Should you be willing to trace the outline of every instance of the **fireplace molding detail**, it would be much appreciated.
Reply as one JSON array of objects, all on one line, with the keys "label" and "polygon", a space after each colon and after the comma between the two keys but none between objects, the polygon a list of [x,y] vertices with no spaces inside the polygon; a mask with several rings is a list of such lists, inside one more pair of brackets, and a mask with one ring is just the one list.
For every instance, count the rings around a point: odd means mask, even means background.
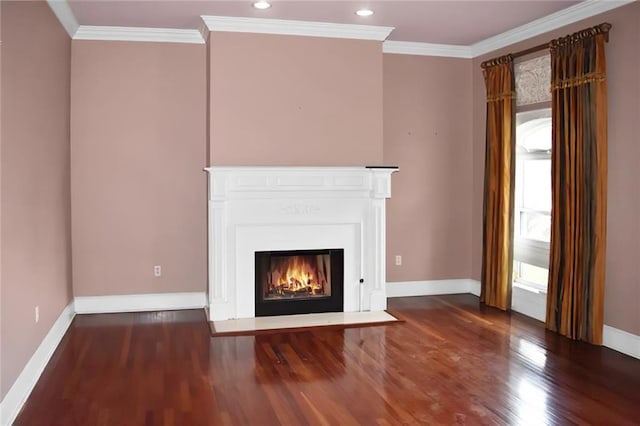
[{"label": "fireplace molding detail", "polygon": [[386,310],[385,267],[385,199],[391,197],[391,175],[397,167],[238,167],[214,166],[205,169],[209,174],[208,227],[209,271],[208,294],[209,321],[255,317],[255,252],[271,250],[310,250],[332,248],[344,248],[344,312]]}]

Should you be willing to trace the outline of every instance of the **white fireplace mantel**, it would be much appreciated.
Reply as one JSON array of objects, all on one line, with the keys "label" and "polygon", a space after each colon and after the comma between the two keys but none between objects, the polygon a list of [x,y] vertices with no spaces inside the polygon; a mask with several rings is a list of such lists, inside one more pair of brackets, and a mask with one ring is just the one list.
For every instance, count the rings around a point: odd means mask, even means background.
[{"label": "white fireplace mantel", "polygon": [[204,169],[209,173],[209,280],[208,291],[209,319],[213,321],[255,317],[255,252],[271,250],[304,250],[344,248],[344,312],[386,310],[385,267],[385,199],[391,197],[391,174],[398,169],[394,167],[221,167],[215,166]]}]

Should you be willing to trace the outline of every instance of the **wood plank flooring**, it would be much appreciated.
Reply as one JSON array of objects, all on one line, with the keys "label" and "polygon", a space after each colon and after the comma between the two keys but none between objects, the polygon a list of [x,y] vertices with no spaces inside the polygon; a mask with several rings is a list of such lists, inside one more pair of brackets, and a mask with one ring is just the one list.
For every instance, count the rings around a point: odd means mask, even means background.
[{"label": "wood plank flooring", "polygon": [[456,424],[572,424],[625,425],[640,424],[640,361],[608,349],[571,341],[544,330],[542,324],[517,314],[509,315],[480,305],[473,295],[456,295],[389,299],[390,310],[407,322],[398,325],[360,328],[318,330],[263,335],[211,338],[203,311],[110,314],[77,316],[14,424],[19,425],[373,425]]}]

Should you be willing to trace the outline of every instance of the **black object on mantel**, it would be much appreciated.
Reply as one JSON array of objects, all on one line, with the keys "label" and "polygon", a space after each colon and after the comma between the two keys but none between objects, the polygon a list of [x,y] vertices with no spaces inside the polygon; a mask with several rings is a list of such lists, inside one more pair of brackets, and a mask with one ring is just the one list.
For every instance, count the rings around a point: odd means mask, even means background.
[{"label": "black object on mantel", "polygon": [[399,166],[365,166],[365,168],[370,169],[399,169]]}]

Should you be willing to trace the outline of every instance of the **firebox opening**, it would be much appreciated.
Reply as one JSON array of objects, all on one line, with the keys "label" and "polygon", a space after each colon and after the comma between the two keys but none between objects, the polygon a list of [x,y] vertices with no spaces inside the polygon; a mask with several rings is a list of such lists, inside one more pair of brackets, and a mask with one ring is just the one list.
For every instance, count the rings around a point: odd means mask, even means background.
[{"label": "firebox opening", "polygon": [[305,313],[330,312],[339,312],[343,310],[343,280],[344,258],[343,249],[324,249],[316,250],[272,251],[255,253],[256,269],[256,316],[279,315]]}]

